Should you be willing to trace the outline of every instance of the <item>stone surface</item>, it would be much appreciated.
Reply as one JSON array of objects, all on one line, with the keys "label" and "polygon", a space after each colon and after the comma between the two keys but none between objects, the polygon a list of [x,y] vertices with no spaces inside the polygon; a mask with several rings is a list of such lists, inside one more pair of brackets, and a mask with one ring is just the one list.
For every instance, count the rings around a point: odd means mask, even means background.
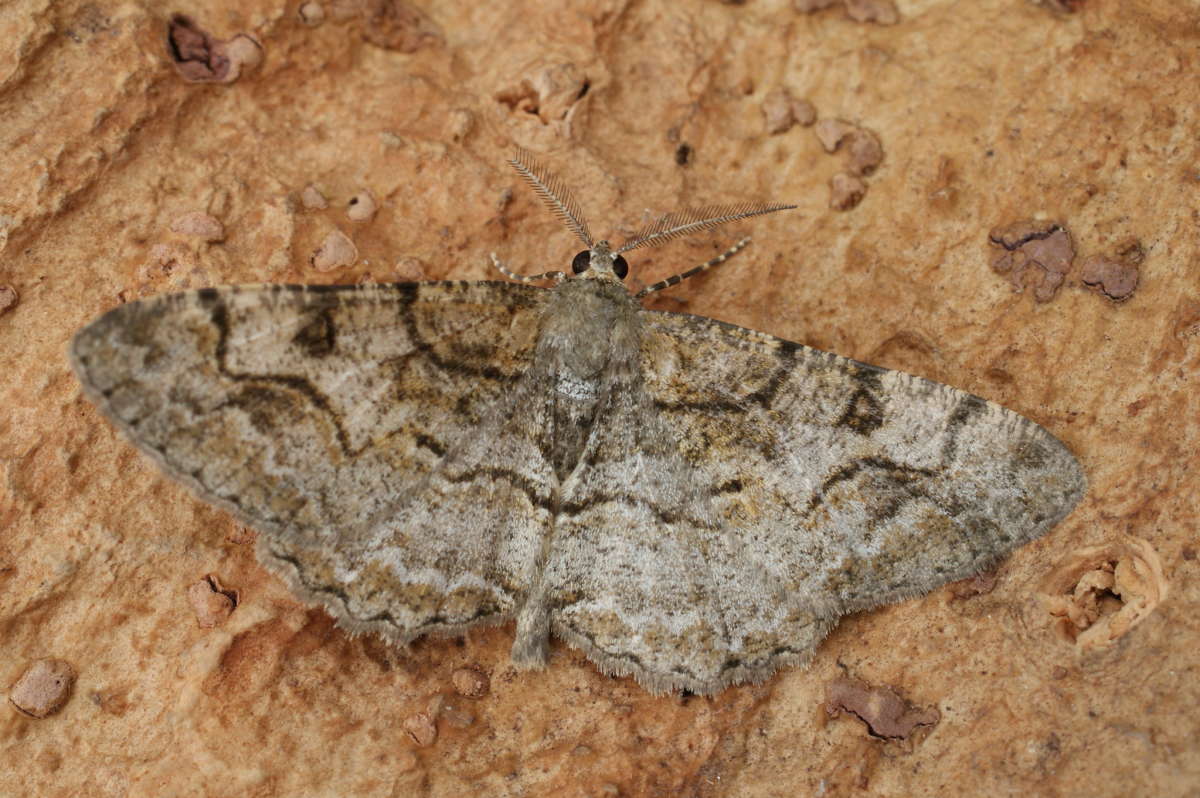
[{"label": "stone surface", "polygon": [[20,712],[33,718],[42,719],[58,711],[69,700],[76,677],[76,672],[69,662],[58,659],[40,659],[31,664],[21,675],[9,692],[9,700]]},{"label": "stone surface", "polygon": [[817,113],[813,105],[806,100],[795,98],[786,87],[781,87],[768,92],[763,99],[762,106],[766,131],[772,135],[784,133],[795,125],[810,126],[816,121]]},{"label": "stone surface", "polygon": [[829,207],[834,210],[843,211],[851,210],[861,202],[867,191],[867,185],[860,177],[846,172],[839,172],[830,179],[830,194]]},{"label": "stone surface", "polygon": [[[1200,446],[1194,387],[1200,367],[1200,227],[1196,220],[1197,20],[1192,8],[1165,0],[1081,4],[1069,15],[1019,1],[899,3],[900,21],[888,27],[851,23],[840,10],[802,17],[791,6],[597,2],[559,13],[539,4],[424,4],[441,37],[408,54],[363,41],[363,16],[326,1],[321,26],[303,25],[296,4],[216,1],[194,20],[220,41],[250,35],[263,46],[263,62],[231,84],[185,84],[166,55],[165,26],[175,6],[17,1],[0,24],[0,282],[21,296],[0,324],[0,618],[5,638],[4,685],[13,685],[29,662],[50,655],[83,664],[72,701],[43,721],[10,710],[0,718],[0,793],[151,796],[203,787],[213,794],[584,794],[736,796],[934,793],[949,783],[965,794],[1189,795],[1200,778],[1195,726],[1200,592],[1194,453]],[[528,193],[519,192],[504,162],[518,143],[544,154],[575,187],[590,218],[626,232],[681,204],[770,199],[800,203],[801,210],[753,224],[754,244],[711,274],[654,295],[654,307],[696,312],[966,388],[1042,422],[1081,456],[1092,486],[1081,508],[1057,530],[1008,559],[992,592],[960,600],[944,592],[845,620],[808,667],[710,699],[651,697],[629,680],[608,679],[570,648],[555,646],[548,671],[521,675],[506,666],[512,628],[420,641],[405,653],[337,630],[324,612],[303,607],[255,562],[251,547],[227,542],[237,524],[160,476],[84,403],[63,352],[75,329],[120,300],[209,283],[351,282],[413,257],[430,279],[490,279],[489,250],[530,271],[565,267],[576,244]],[[1080,651],[1045,605],[1045,580],[1082,552],[1120,544],[1128,532],[1155,549],[1171,593],[1109,645]],[[1051,303],[1031,303],[990,271],[986,234],[995,223],[1024,218],[1063,219],[1083,254],[1113,252],[1133,236],[1146,243],[1137,290],[1119,305],[1088,289],[1070,271]],[[846,165],[808,134],[767,135],[761,101],[782,80],[829,118],[853,119],[876,133],[887,151],[864,202],[848,212],[829,211],[826,183]],[[941,713],[938,724],[902,751],[851,719],[823,720],[826,686],[845,672]],[[443,721],[431,746],[418,749],[402,726],[469,665],[491,674],[489,694],[469,702],[470,726]],[[307,260],[365,184],[382,209],[352,233],[362,258],[336,272],[316,273]],[[731,240],[717,234],[631,259],[634,280],[649,283],[718,254]],[[203,573],[218,573],[242,594],[238,609],[218,628],[199,630],[184,592]],[[225,242],[177,252],[171,221],[198,207],[225,223]],[[1083,615],[1123,620],[1096,575],[1076,596]],[[334,202],[308,211],[296,198],[311,183]],[[1148,584],[1134,567],[1121,589]]]},{"label": "stone surface", "polygon": [[451,677],[456,691],[464,697],[479,698],[487,694],[490,686],[489,676],[477,668],[472,667],[458,668]]},{"label": "stone surface", "polygon": [[175,219],[171,225],[171,231],[207,242],[217,242],[224,239],[225,233],[223,226],[219,220],[203,212],[189,212]]}]

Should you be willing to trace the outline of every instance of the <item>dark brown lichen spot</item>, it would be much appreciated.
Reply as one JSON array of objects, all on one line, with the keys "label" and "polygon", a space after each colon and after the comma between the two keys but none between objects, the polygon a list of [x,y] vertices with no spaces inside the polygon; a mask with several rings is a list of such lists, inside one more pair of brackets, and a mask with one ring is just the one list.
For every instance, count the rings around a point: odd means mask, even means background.
[{"label": "dark brown lichen spot", "polygon": [[214,51],[215,39],[187,16],[180,14],[174,14],[168,23],[167,40],[168,51],[178,70],[185,79],[196,81],[201,80],[220,80],[229,67],[227,61]]},{"label": "dark brown lichen spot", "polygon": [[1102,255],[1089,257],[1082,265],[1080,278],[1084,285],[1102,294],[1114,302],[1123,302],[1132,296],[1139,282],[1139,269],[1136,261]]},{"label": "dark brown lichen spot", "polygon": [[1030,219],[996,227],[989,232],[989,242],[1004,249],[993,258],[992,267],[995,272],[1008,276],[1015,292],[1019,292],[1030,286],[1037,302],[1046,302],[1053,298],[1071,267],[1075,253],[1070,234],[1062,224],[1052,221]]},{"label": "dark brown lichen spot", "polygon": [[844,712],[854,715],[864,722],[872,736],[890,739],[905,739],[920,727],[933,727],[940,721],[940,714],[935,708],[923,709],[914,706],[889,687],[872,686],[861,680],[847,677],[841,677],[828,684],[824,706],[828,716],[832,718]]},{"label": "dark brown lichen spot", "polygon": [[362,4],[364,18],[363,37],[367,42],[381,48],[402,53],[412,53],[424,48],[438,45],[444,40],[439,26],[417,7],[403,0],[365,0]]},{"label": "dark brown lichen spot", "polygon": [[185,15],[175,14],[169,20],[167,32],[167,50],[177,72],[185,81],[201,83],[229,83],[237,79],[243,69],[257,65],[262,59],[262,47],[252,38],[242,33],[229,40],[220,40],[210,34]]}]

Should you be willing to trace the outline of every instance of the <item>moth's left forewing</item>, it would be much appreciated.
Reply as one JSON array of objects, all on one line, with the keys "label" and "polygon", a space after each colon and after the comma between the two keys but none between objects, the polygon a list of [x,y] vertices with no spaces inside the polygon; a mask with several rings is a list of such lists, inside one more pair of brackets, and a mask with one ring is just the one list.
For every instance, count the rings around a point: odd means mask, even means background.
[{"label": "moth's left forewing", "polygon": [[[423,631],[456,629],[504,616],[521,588],[516,573],[528,556],[498,557],[500,534],[539,540],[541,519],[516,514],[551,488],[483,477],[486,501],[469,469],[479,461],[495,467],[495,440],[523,444],[504,434],[507,403],[532,361],[545,290],[511,283],[442,283],[349,287],[257,286],[215,288],[145,299],[118,307],[81,329],[71,345],[71,361],[87,394],[124,434],[175,479],[260,531],[258,556],[304,600],[322,602],[348,627],[404,641]],[[518,530],[512,516],[529,523]],[[447,462],[458,468],[447,477]]]},{"label": "moth's left forewing", "polygon": [[806,605],[837,615],[923,593],[943,583],[979,572],[1018,546],[1045,533],[1072,509],[1087,485],[1076,458],[1046,430],[1018,414],[957,389],[906,374],[888,371],[706,318],[648,311],[644,313],[643,365],[646,388],[677,433],[681,450],[708,480],[708,493],[729,534],[754,542],[743,549],[751,567],[763,569]]}]

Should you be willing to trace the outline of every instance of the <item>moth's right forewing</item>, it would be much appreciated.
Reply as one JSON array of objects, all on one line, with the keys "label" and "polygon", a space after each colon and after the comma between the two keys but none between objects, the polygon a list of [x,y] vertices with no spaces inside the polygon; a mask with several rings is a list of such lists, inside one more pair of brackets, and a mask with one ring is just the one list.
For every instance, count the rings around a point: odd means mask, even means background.
[{"label": "moth's right forewing", "polygon": [[1003,407],[942,384],[871,366],[707,318],[647,311],[646,386],[678,435],[681,448],[706,486],[729,535],[754,542],[741,550],[749,560],[740,567],[767,575],[801,606],[836,615],[923,594],[943,583],[979,572],[1018,546],[1045,533],[1072,509],[1087,487],[1080,465],[1064,445],[1037,424]]}]

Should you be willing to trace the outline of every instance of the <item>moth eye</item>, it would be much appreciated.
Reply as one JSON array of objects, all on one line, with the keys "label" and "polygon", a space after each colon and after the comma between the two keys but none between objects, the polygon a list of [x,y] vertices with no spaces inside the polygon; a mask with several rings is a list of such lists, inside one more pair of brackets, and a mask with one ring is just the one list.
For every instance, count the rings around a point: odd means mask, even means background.
[{"label": "moth eye", "polygon": [[574,274],[579,274],[587,270],[590,266],[590,250],[580,251],[573,259],[572,264],[572,270]]},{"label": "moth eye", "polygon": [[618,278],[623,280],[627,276],[629,267],[627,261],[623,256],[617,255],[613,262],[613,272]]}]

